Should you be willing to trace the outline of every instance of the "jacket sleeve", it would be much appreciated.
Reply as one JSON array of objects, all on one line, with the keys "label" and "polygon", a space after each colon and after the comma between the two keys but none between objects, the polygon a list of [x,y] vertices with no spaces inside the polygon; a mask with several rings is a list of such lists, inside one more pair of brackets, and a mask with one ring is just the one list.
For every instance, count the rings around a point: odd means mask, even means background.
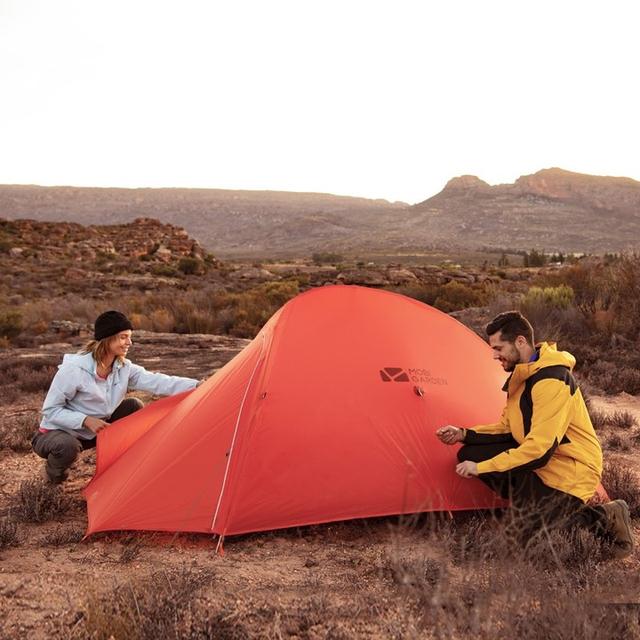
[{"label": "jacket sleeve", "polygon": [[54,377],[44,402],[42,410],[42,425],[50,428],[52,427],[77,430],[83,428],[83,422],[87,415],[69,408],[67,403],[72,400],[79,391],[81,382],[80,378],[81,372],[76,368],[61,366]]},{"label": "jacket sleeve", "polygon": [[572,403],[570,387],[562,381],[551,379],[544,379],[534,384],[531,394],[533,407],[530,430],[520,445],[483,462],[478,463],[478,473],[501,472],[512,470],[533,470],[546,465],[565,434],[569,423]]},{"label": "jacket sleeve", "polygon": [[486,444],[500,442],[507,442],[512,440],[511,432],[507,414],[506,406],[503,410],[500,420],[496,423],[477,425],[471,428],[465,430],[464,444]]},{"label": "jacket sleeve", "polygon": [[195,379],[169,375],[147,371],[144,367],[131,363],[128,383],[128,387],[132,389],[146,391],[157,395],[168,396],[194,389],[197,385],[199,381]]}]

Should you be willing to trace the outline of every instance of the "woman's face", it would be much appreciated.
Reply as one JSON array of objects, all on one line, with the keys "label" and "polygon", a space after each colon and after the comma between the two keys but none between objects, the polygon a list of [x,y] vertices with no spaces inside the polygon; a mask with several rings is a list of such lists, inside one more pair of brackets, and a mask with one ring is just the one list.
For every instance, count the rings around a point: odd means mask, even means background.
[{"label": "woman's face", "polygon": [[118,356],[126,357],[128,351],[132,343],[132,330],[125,330],[113,336],[109,344],[109,353],[115,357],[120,357]]}]

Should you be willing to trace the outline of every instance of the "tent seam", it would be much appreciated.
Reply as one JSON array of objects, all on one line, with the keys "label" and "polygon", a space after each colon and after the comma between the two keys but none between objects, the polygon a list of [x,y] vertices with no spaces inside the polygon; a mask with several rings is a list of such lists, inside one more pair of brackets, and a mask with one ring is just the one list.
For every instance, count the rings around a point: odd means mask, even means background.
[{"label": "tent seam", "polygon": [[[221,489],[218,501],[211,525],[210,529],[213,531],[215,526],[225,489],[237,435],[238,430],[244,407],[245,402],[255,374],[259,365],[262,360],[262,352],[261,353],[257,360],[246,387],[237,417],[226,466]],[[265,336],[263,335],[262,351],[264,352]]]}]

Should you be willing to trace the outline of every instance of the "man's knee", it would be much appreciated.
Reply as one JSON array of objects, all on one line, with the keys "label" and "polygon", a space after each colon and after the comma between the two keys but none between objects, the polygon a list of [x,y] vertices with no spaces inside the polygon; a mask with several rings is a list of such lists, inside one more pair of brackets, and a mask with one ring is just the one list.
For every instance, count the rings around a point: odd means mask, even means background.
[{"label": "man's knee", "polygon": [[486,458],[482,456],[482,452],[478,450],[478,446],[470,445],[464,445],[459,449],[457,453],[457,457],[459,462],[468,461],[479,462],[485,460]]}]

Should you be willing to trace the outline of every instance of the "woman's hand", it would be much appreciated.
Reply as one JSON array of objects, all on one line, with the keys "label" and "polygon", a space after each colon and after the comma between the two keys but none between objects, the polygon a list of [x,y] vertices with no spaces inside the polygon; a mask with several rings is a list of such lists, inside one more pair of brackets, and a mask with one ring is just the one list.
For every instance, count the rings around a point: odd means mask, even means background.
[{"label": "woman's hand", "polygon": [[96,434],[102,429],[109,425],[108,423],[101,419],[89,416],[87,416],[83,422],[83,426],[87,428],[91,431]]},{"label": "woman's hand", "polygon": [[437,437],[444,443],[451,445],[464,440],[465,430],[451,425],[447,425],[438,429],[436,432]]}]

